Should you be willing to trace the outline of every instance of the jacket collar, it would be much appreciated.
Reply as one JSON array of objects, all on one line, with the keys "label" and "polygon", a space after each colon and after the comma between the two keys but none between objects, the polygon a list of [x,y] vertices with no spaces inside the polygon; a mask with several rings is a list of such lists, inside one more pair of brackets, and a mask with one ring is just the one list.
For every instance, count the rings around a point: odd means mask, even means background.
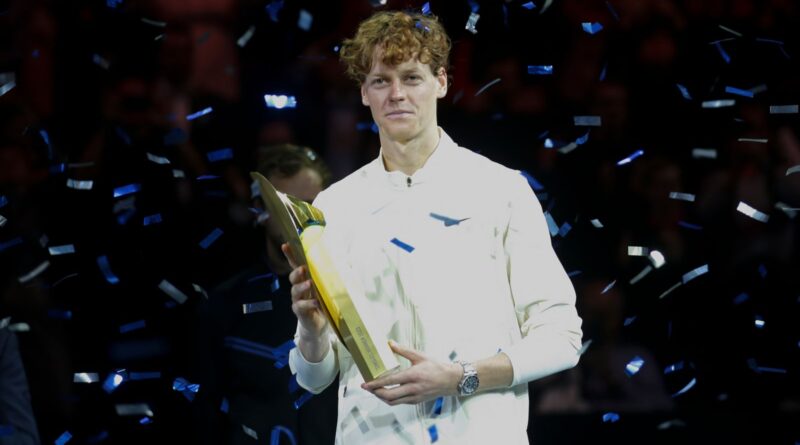
[{"label": "jacket collar", "polygon": [[[412,185],[416,185],[432,181],[438,179],[444,179],[455,168],[454,163],[454,157],[457,151],[458,147],[445,131],[439,127],[440,138],[436,148],[434,150],[423,166],[410,176]],[[368,168],[370,175],[377,179],[381,185],[387,185],[391,188],[407,188],[409,176],[401,171],[387,171],[383,161],[383,150],[382,147],[377,158],[371,162]]]}]

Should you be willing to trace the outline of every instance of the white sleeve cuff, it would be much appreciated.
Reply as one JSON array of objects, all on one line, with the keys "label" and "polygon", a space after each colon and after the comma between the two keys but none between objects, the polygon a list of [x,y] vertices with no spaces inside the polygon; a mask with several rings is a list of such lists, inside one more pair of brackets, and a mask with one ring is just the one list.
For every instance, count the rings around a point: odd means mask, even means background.
[{"label": "white sleeve cuff", "polygon": [[292,373],[296,375],[296,379],[299,386],[316,395],[321,392],[334,381],[338,371],[337,362],[332,344],[322,361],[316,363],[307,361],[300,351],[298,347],[293,348],[289,354],[289,365]]},{"label": "white sleeve cuff", "polygon": [[554,333],[532,332],[529,336],[509,347],[502,350],[508,357],[512,365],[513,375],[511,386],[523,384],[573,367],[577,364],[579,357],[579,351],[566,336]]}]

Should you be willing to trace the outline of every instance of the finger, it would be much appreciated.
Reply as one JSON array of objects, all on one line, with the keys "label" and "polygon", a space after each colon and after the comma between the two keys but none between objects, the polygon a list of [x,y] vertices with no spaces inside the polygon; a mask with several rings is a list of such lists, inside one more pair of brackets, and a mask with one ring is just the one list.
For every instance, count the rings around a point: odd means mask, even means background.
[{"label": "finger", "polygon": [[367,383],[362,384],[362,388],[371,392],[382,387],[407,383],[411,381],[411,377],[409,374],[409,370],[404,370],[384,376]]},{"label": "finger", "polygon": [[393,404],[399,400],[416,396],[417,389],[415,385],[411,384],[403,385],[391,389],[383,388],[378,389],[373,393],[378,397],[389,404]]},{"label": "finger", "polygon": [[316,300],[301,300],[293,303],[293,309],[296,314],[302,314],[310,312],[319,308],[319,302]]},{"label": "finger", "polygon": [[305,267],[301,266],[296,268],[295,268],[290,272],[289,277],[290,283],[294,285],[298,284],[307,279],[306,273],[305,271]]},{"label": "finger", "polygon": [[409,360],[413,364],[415,364],[426,359],[427,357],[419,351],[409,348],[402,346],[391,340],[390,339],[389,344],[392,350],[396,353]]},{"label": "finger", "polygon": [[309,291],[311,283],[310,279],[300,283],[292,286],[290,291],[293,303],[306,300],[312,300],[311,294]]},{"label": "finger", "polygon": [[294,269],[298,267],[298,265],[292,253],[288,243],[284,243],[281,245],[281,249],[286,257],[292,269]]}]

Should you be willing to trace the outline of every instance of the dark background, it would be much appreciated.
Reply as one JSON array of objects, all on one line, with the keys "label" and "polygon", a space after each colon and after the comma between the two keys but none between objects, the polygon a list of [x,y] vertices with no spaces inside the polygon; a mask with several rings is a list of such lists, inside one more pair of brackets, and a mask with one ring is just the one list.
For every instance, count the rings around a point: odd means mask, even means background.
[{"label": "dark background", "polygon": [[[530,433],[535,443],[794,443],[800,439],[799,360],[800,255],[796,209],[800,206],[800,173],[785,174],[800,162],[798,114],[770,114],[770,106],[800,104],[798,4],[790,0],[559,0],[539,1],[529,10],[520,1],[430,2],[453,40],[450,92],[439,104],[439,124],[459,143],[510,167],[526,170],[537,180],[536,194],[557,225],[570,224],[552,241],[576,288],[586,339],[594,340],[576,369],[532,384]],[[248,172],[254,169],[259,147],[288,141],[317,149],[339,179],[378,154],[378,138],[355,85],[342,74],[336,46],[376,9],[420,9],[423,2],[393,2],[376,8],[368,1],[141,0],[103,1],[18,0],[0,3],[0,73],[14,73],[16,86],[0,98],[0,214],[8,220],[0,228],[0,315],[31,329],[17,333],[43,444],[70,430],[73,443],[196,442],[201,411],[171,386],[177,376],[197,382],[196,352],[204,348],[197,315],[206,298],[193,285],[209,291],[262,260],[263,234],[254,225]],[[161,372],[160,378],[125,382],[110,395],[99,387],[108,374],[118,369]],[[631,280],[651,262],[628,254],[628,246],[642,246],[662,252],[667,263],[631,285]],[[154,413],[149,424],[115,414],[115,404],[148,402]],[[295,95],[298,107],[278,110],[265,107],[264,94]],[[166,279],[190,298],[179,305],[157,287]],[[709,272],[658,298],[691,270],[707,264]],[[759,222],[735,210],[741,201],[769,215],[768,222]],[[573,116],[600,115],[600,127],[575,127]],[[101,383],[72,383],[75,372],[98,372]],[[119,282],[111,284],[97,265],[104,254]],[[527,75],[528,65],[553,65],[552,76]],[[477,35],[463,29],[473,7],[478,7]],[[704,100],[736,99],[734,107],[702,108]],[[141,191],[115,199],[114,188],[140,183]],[[206,153],[231,147],[233,158],[211,162]],[[628,377],[624,367],[637,356],[645,361],[639,373]],[[67,179],[94,181],[90,191],[67,188]],[[48,247],[74,244],[74,254],[51,256]],[[217,227],[224,233],[205,250],[198,244]],[[566,154],[558,149],[588,133],[588,141]],[[581,29],[582,22],[599,22],[605,28],[592,36]],[[308,31],[297,27],[302,9],[314,18]],[[119,326],[142,319],[146,327],[122,334]],[[47,260],[49,267],[27,282],[18,280]],[[716,149],[715,159],[692,156],[695,148]],[[670,191],[694,194],[693,203],[669,198]],[[726,92],[726,86],[755,91],[752,98]],[[185,116],[208,107],[214,111],[189,122]],[[255,33],[242,47],[236,43],[251,26]],[[147,153],[170,159],[169,166],[148,160]],[[161,214],[161,223],[144,225],[145,216]],[[638,150],[645,154],[626,164],[617,163]],[[616,422],[602,420],[612,411],[620,416]],[[274,386],[286,388],[287,372]],[[208,417],[228,415],[216,409]]]}]

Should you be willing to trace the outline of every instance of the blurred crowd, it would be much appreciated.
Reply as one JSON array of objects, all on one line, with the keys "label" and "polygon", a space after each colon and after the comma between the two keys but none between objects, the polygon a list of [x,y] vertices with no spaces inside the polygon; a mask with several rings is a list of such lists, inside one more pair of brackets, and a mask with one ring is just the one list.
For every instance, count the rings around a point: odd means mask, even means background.
[{"label": "blurred crowd", "polygon": [[[575,284],[587,348],[578,368],[532,384],[531,436],[535,443],[655,442],[756,441],[770,431],[791,444],[800,434],[790,420],[800,415],[800,329],[800,245],[797,240],[800,205],[800,162],[800,38],[800,4],[790,0],[543,0],[429,2],[453,39],[449,93],[439,104],[440,121],[455,141],[505,165],[525,171],[551,222],[555,249]],[[0,320],[16,334],[41,442],[51,443],[68,431],[83,443],[133,443],[160,437],[182,443],[199,442],[198,416],[229,416],[224,410],[190,409],[205,397],[202,383],[194,401],[172,388],[175,378],[203,379],[197,357],[209,338],[199,334],[220,286],[265,260],[265,242],[248,174],[262,164],[267,147],[288,143],[311,147],[326,162],[335,181],[378,155],[378,137],[356,86],[345,77],[337,57],[338,44],[376,9],[420,9],[423,2],[212,0],[10,0],[0,4],[0,92]],[[157,372],[158,377],[125,382],[112,392],[100,388],[106,376],[118,370]],[[127,403],[148,403],[153,413],[123,417],[115,407]],[[266,320],[237,334],[255,337],[277,327]],[[269,377],[285,389],[292,379],[286,369]],[[76,383],[75,373],[98,373],[96,384]],[[270,106],[264,95],[287,95],[287,106]],[[474,34],[464,28],[471,11],[480,15]],[[529,67],[551,65],[552,75],[529,74]],[[600,32],[585,32],[583,23],[601,23]],[[312,401],[298,411],[330,408]],[[290,339],[292,318],[280,328]],[[144,319],[142,329],[120,327]],[[741,202],[761,213],[744,214]],[[263,299],[276,292],[266,282]],[[579,116],[599,117],[587,126]],[[706,265],[707,273],[685,275]],[[244,323],[242,314],[226,323]]]}]

